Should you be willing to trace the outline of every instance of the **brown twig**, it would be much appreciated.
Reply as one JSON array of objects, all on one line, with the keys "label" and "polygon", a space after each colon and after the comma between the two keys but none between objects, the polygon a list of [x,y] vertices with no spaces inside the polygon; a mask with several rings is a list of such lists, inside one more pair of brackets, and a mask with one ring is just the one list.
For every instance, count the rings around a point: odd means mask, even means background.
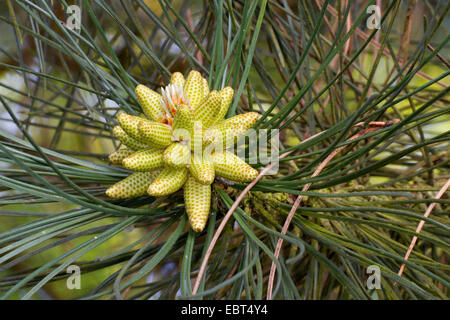
[{"label": "brown twig", "polygon": [[[189,8],[186,11],[186,16],[188,25],[192,32],[196,31],[195,30],[194,24],[191,11]],[[201,50],[197,47],[196,57],[200,65],[203,65],[203,56]]]},{"label": "brown twig", "polygon": [[[413,10],[416,5],[416,1],[411,1],[408,6],[407,8],[406,17],[405,19],[403,31],[401,37],[398,53],[398,61],[402,61],[403,65],[402,64],[402,68],[407,61],[408,57],[408,49],[410,44],[410,40],[412,25],[412,20]],[[395,69],[395,66],[393,66],[393,69]]]},{"label": "brown twig", "polygon": [[[449,68],[450,68],[450,64],[443,56],[438,53],[437,52],[436,57],[440,60]],[[429,44],[427,44],[427,48],[431,51],[433,52],[436,50]]]},{"label": "brown twig", "polygon": [[[380,129],[391,125],[400,121],[396,119],[386,122],[370,122],[367,128],[352,136],[347,141],[353,140],[361,136]],[[296,199],[286,219],[281,232],[284,236],[286,234],[289,227],[291,221],[295,213],[303,198],[303,195],[299,195]],[[318,167],[314,172],[311,177],[316,177],[323,169],[332,159],[337,154],[344,149],[347,145],[334,149],[328,156]],[[273,286],[276,268],[275,260],[272,263],[269,276],[267,294],[267,300],[271,300],[272,296]],[[283,239],[279,237],[277,244],[274,255],[276,260],[278,259],[281,249],[283,243]],[[302,192],[306,192],[310,187],[313,184],[310,182],[303,187]],[[361,127],[363,123],[359,123],[354,126]]]},{"label": "brown twig", "polygon": [[[414,236],[408,249],[405,255],[404,260],[407,261],[419,237],[415,236]],[[442,196],[450,186],[450,179],[448,179],[444,186],[440,189],[435,198],[436,200],[441,198]],[[431,203],[428,207],[424,215],[425,218],[427,218],[435,207],[436,203]],[[416,229],[415,233],[420,233],[426,221],[422,220],[421,220]],[[403,263],[400,268],[398,274],[398,276],[402,276],[403,273],[406,265]]]}]

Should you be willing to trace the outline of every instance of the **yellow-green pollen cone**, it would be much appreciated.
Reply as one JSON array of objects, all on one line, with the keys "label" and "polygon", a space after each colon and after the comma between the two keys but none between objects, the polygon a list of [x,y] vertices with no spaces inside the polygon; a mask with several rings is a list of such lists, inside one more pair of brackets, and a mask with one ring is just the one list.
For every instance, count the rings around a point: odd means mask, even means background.
[{"label": "yellow-green pollen cone", "polygon": [[[141,84],[136,87],[136,94],[143,111],[142,117],[120,113],[117,118],[119,125],[114,128],[114,134],[122,142],[122,146],[109,157],[111,163],[121,165],[134,173],[107,189],[106,194],[111,198],[132,198],[147,194],[156,197],[169,195],[183,188],[185,205],[191,227],[197,233],[204,229],[210,212],[211,186],[216,176],[237,182],[250,182],[257,177],[258,171],[229,151],[223,150],[222,145],[229,141],[234,142],[254,125],[258,118],[258,114],[254,112],[245,113],[223,120],[233,99],[234,91],[231,87],[210,91],[206,80],[198,71],[192,70],[186,78],[179,72],[172,73],[170,84],[161,89],[161,95]],[[214,151],[208,156],[204,156],[204,151],[212,146]],[[222,146],[214,150],[214,146]]]}]

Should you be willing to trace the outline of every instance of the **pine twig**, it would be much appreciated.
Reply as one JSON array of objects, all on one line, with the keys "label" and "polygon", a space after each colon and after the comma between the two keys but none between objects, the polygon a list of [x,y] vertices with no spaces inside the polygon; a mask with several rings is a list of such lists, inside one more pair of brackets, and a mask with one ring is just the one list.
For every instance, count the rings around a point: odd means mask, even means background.
[{"label": "pine twig", "polygon": [[[418,239],[418,236],[414,236],[408,249],[405,255],[404,260],[407,261]],[[450,186],[450,179],[448,179],[444,186],[440,189],[435,198],[437,200],[441,198],[442,196]],[[424,215],[425,218],[427,218],[435,207],[436,203],[434,202],[429,205]],[[420,233],[426,221],[422,220],[421,220],[416,229],[415,233]],[[403,263],[400,268],[398,274],[398,276],[402,276],[403,273],[406,265]]]}]

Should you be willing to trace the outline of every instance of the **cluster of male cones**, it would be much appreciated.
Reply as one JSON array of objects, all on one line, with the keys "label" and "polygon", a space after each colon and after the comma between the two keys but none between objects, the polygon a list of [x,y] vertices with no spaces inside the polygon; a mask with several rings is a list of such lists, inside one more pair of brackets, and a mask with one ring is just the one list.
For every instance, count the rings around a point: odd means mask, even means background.
[{"label": "cluster of male cones", "polygon": [[210,90],[207,82],[198,71],[191,71],[186,79],[179,71],[172,74],[170,84],[161,90],[161,95],[143,85],[136,86],[136,95],[144,113],[138,116],[121,113],[116,117],[120,125],[114,127],[113,133],[122,143],[121,147],[109,156],[111,163],[120,165],[135,172],[107,189],[106,194],[111,198],[122,199],[142,196],[146,194],[157,197],[169,195],[183,188],[185,205],[191,227],[197,233],[204,229],[210,212],[211,186],[216,176],[237,182],[249,182],[257,177],[258,171],[239,158],[233,153],[226,150],[226,146],[233,144],[257,121],[258,113],[251,112],[224,119],[232,100],[234,92],[232,88],[226,87],[219,91]]}]

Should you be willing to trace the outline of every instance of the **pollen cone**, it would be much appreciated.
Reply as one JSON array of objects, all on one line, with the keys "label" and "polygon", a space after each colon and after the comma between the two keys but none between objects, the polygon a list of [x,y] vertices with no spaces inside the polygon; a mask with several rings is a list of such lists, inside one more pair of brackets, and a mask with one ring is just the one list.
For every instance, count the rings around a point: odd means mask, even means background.
[{"label": "pollen cone", "polygon": [[182,104],[178,108],[175,114],[172,127],[172,138],[176,141],[189,140],[191,139],[194,123],[194,116],[192,111],[190,107],[186,105]]},{"label": "pollen cone", "polygon": [[151,184],[157,173],[158,172],[135,172],[126,178],[118,182],[106,190],[106,195],[111,198],[118,199],[132,198],[142,196],[146,194],[149,185]]},{"label": "pollen cone", "polygon": [[137,151],[132,150],[125,146],[120,147],[120,148],[109,155],[109,161],[113,164],[122,164],[122,160],[127,157],[136,152]]},{"label": "pollen cone", "polygon": [[183,74],[179,72],[174,72],[171,77],[171,81],[170,82],[171,84],[180,85],[182,87],[184,86],[185,82],[185,80]]},{"label": "pollen cone", "polygon": [[190,150],[188,146],[181,143],[177,142],[172,144],[164,150],[163,160],[165,164],[171,167],[184,167],[190,163]]},{"label": "pollen cone", "polygon": [[203,184],[197,181],[193,176],[189,175],[189,176],[184,186],[184,196],[186,211],[187,212],[190,224],[193,230],[197,232],[201,232],[205,227],[209,214],[210,209],[211,193],[211,186]]},{"label": "pollen cone", "polygon": [[214,166],[212,162],[211,158],[204,157],[196,154],[192,154],[190,166],[188,168],[191,175],[197,179],[200,183],[205,184],[210,184],[214,181],[215,175]]},{"label": "pollen cone", "polygon": [[142,107],[144,113],[150,120],[161,122],[164,118],[164,113],[161,107],[161,102],[162,96],[156,92],[145,86],[139,83],[135,90],[137,98],[139,103]]},{"label": "pollen cone", "polygon": [[235,142],[248,131],[258,119],[258,113],[254,112],[251,112],[243,114],[237,115],[225,120],[206,130],[205,131],[203,137],[203,141],[205,144],[218,143],[222,142],[225,143]]},{"label": "pollen cone", "polygon": [[212,125],[221,108],[221,104],[222,98],[219,92],[214,90],[209,93],[209,95],[202,100],[194,111],[194,116],[196,121],[201,121],[204,128],[208,128]]},{"label": "pollen cone", "polygon": [[234,90],[230,87],[225,87],[219,92],[221,96],[221,102],[220,109],[214,119],[214,124],[221,122],[224,118],[229,108],[233,98],[234,92]]},{"label": "pollen cone", "polygon": [[127,169],[135,171],[150,171],[160,167],[164,164],[162,159],[163,155],[163,150],[153,149],[146,149],[134,153],[126,158],[122,161],[123,166]]},{"label": "pollen cone", "polygon": [[144,120],[142,118],[130,115],[123,112],[121,112],[117,117],[117,119],[120,125],[125,132],[134,139],[139,140],[141,139],[138,127],[139,122]]},{"label": "pollen cone", "polygon": [[165,124],[156,122],[146,121],[140,121],[138,126],[142,141],[156,148],[164,148],[168,146],[172,143],[171,136],[171,127]]},{"label": "pollen cone", "polygon": [[210,90],[209,88],[208,81],[207,82],[206,78],[202,78],[202,83],[203,93],[203,97],[205,97],[209,94]]},{"label": "pollen cone", "polygon": [[193,70],[189,74],[186,80],[184,87],[184,91],[187,95],[190,102],[191,108],[195,109],[199,103],[204,97],[205,96],[204,91],[203,79],[201,75],[198,71]]},{"label": "pollen cone", "polygon": [[186,181],[188,173],[188,171],[185,167],[177,168],[165,167],[148,187],[147,193],[152,196],[165,196],[173,193],[180,189]]},{"label": "pollen cone", "polygon": [[240,182],[249,182],[253,180],[258,176],[259,172],[235,155],[227,151],[225,151],[220,153],[216,152],[211,155],[212,161],[213,161],[216,174],[222,177],[233,181]]},{"label": "pollen cone", "polygon": [[113,131],[114,135],[125,145],[129,148],[135,150],[140,150],[148,148],[146,144],[139,141],[138,141],[130,136],[119,126],[114,126]]}]

